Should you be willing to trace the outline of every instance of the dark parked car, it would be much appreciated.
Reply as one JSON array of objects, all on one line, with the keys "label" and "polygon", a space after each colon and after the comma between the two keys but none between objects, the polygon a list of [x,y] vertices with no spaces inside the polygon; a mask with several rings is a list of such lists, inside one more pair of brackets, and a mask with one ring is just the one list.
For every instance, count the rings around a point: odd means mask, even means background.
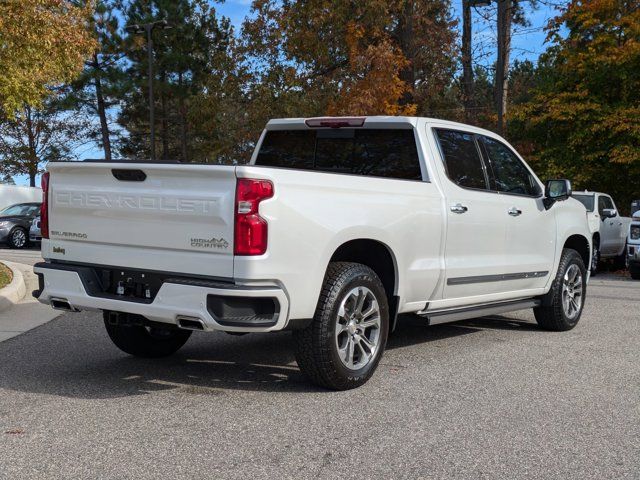
[{"label": "dark parked car", "polygon": [[35,217],[39,215],[40,211],[40,203],[25,203],[9,206],[0,212],[0,242],[6,243],[13,248],[23,248],[28,244],[29,238],[29,231],[31,224]]}]

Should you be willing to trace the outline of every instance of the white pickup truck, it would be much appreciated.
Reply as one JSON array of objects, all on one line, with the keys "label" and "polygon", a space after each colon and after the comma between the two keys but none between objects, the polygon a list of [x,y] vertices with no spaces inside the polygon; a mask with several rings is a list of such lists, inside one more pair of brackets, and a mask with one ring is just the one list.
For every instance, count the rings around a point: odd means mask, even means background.
[{"label": "white pickup truck", "polygon": [[540,327],[560,331],[572,329],[580,319],[585,299],[592,242],[583,206],[571,197],[570,182],[556,179],[544,186],[508,142],[488,131],[447,121],[402,117],[275,119],[269,122],[258,143],[249,165],[225,166],[174,163],[50,163],[42,184],[46,195],[41,220],[43,262],[33,268],[40,278],[39,301],[64,310],[102,310],[107,331],[117,347],[130,354],[152,358],[172,354],[186,342],[192,330],[245,333],[293,330],[297,363],[311,381],[331,389],[349,389],[365,383],[376,369],[399,313],[417,313],[430,325],[533,307]]},{"label": "white pickup truck", "polygon": [[633,214],[629,228],[627,254],[627,260],[630,274],[633,280],[640,280],[640,210]]},{"label": "white pickup truck", "polygon": [[592,260],[590,269],[593,276],[597,273],[600,260],[607,259],[613,259],[618,269],[625,269],[625,262],[627,237],[629,232],[630,218],[621,216],[611,196],[598,192],[582,191],[573,193],[573,197],[582,203],[587,211],[587,219],[592,235]]}]

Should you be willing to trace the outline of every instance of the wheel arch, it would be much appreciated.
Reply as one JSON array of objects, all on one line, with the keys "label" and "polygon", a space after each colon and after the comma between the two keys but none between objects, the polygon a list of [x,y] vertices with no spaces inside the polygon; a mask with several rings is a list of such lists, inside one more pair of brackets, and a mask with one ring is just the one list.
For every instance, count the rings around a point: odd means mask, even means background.
[{"label": "wheel arch", "polygon": [[580,255],[583,261],[586,268],[589,269],[591,264],[591,247],[590,243],[588,239],[582,235],[578,234],[575,234],[568,237],[564,243],[563,248],[569,248],[577,251]]},{"label": "wheel arch", "polygon": [[398,286],[399,281],[397,260],[390,247],[381,241],[368,238],[360,238],[347,241],[336,248],[331,257],[330,262],[344,261],[358,263],[365,265],[372,269],[379,277],[385,289],[389,305],[390,323],[390,332],[394,330],[396,323],[397,314],[399,305]]}]

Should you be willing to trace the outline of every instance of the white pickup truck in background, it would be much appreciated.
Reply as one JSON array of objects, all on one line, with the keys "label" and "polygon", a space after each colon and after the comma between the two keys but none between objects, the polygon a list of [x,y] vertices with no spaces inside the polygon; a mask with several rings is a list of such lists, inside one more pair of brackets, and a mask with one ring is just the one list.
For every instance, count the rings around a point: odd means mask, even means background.
[{"label": "white pickup truck in background", "polygon": [[640,280],[640,210],[634,213],[629,226],[629,230],[627,252],[627,260],[630,274],[633,280]]},{"label": "white pickup truck in background", "polygon": [[573,197],[580,201],[586,208],[588,221],[592,236],[593,247],[592,251],[591,274],[596,275],[600,261],[606,259],[613,259],[616,269],[624,269],[627,250],[626,246],[631,218],[621,216],[611,196],[604,193],[583,191],[573,193]]},{"label": "white pickup truck in background", "polygon": [[269,122],[248,165],[235,166],[159,163],[94,162],[50,163],[43,181],[45,196],[41,221],[43,262],[33,268],[40,278],[39,301],[64,310],[101,310],[110,339],[124,352],[145,357],[169,356],[185,343],[193,330],[248,333],[293,330],[297,364],[314,383],[333,389],[350,389],[366,382],[377,367],[399,313],[416,313],[429,325],[532,307],[540,327],[561,332],[576,326],[584,306],[591,254],[591,236],[582,204],[571,198],[570,182],[556,179],[543,185],[507,141],[486,130],[446,121],[404,117],[275,119]]}]

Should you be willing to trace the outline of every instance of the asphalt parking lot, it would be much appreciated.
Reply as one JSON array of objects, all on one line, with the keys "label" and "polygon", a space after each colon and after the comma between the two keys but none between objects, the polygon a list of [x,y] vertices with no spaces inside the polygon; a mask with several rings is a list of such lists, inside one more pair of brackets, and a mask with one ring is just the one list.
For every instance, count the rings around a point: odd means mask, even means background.
[{"label": "asphalt parking lot", "polygon": [[360,389],[339,393],[320,390],[308,384],[294,363],[288,333],[239,336],[197,333],[175,357],[153,361],[130,358],[111,345],[98,315],[90,313],[67,314],[0,345],[0,478],[120,478],[418,478],[441,479],[640,479],[640,283],[609,275],[596,277],[590,286],[586,309],[578,328],[564,334],[539,331],[529,312],[430,327],[415,317],[404,317],[373,380]]},{"label": "asphalt parking lot", "polygon": [[40,245],[36,244],[24,249],[12,249],[4,245],[0,245],[0,261],[5,260],[7,261],[21,263],[27,265],[33,265],[42,260],[40,252]]}]

